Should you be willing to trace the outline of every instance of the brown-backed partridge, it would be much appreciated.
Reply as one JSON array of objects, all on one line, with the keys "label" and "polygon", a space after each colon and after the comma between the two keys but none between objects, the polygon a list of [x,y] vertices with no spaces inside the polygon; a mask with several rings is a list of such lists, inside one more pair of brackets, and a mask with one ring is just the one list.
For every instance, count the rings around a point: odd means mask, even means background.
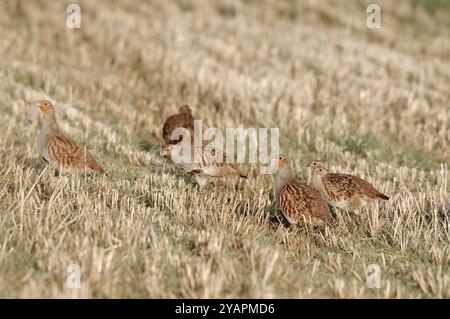
[{"label": "brown-backed partridge", "polygon": [[312,170],[310,183],[332,206],[343,209],[356,209],[360,207],[369,200],[389,200],[389,197],[381,193],[372,185],[368,182],[356,176],[346,174],[332,173],[326,168],[324,164],[319,161],[313,161],[310,165],[311,170]]},{"label": "brown-backed partridge", "polygon": [[184,128],[190,131],[191,139],[192,142],[194,138],[194,118],[191,113],[191,110],[188,105],[184,105],[180,107],[180,113],[168,117],[165,122],[163,126],[163,130],[162,132],[163,138],[166,144],[177,144],[182,140],[182,136],[172,136],[173,131],[178,128]]},{"label": "brown-backed partridge", "polygon": [[103,173],[103,169],[85,147],[80,147],[71,139],[64,134],[60,129],[56,120],[54,107],[50,101],[46,100],[43,100],[37,104],[43,116],[42,128],[40,134],[38,142],[38,153],[43,159],[59,172],[61,171],[84,170]]},{"label": "brown-backed partridge", "polygon": [[209,145],[205,145],[200,148],[193,146],[186,145],[182,142],[177,144],[170,144],[163,147],[162,152],[162,156],[171,156],[174,162],[181,165],[185,171],[194,174],[195,178],[201,189],[204,187],[211,178],[225,177],[231,175],[236,175],[247,179],[247,175],[243,173],[237,164],[231,163],[227,163],[227,157],[224,153]]},{"label": "brown-backed partridge", "polygon": [[275,194],[276,194],[277,205],[287,220],[292,224],[297,224],[301,226],[309,225],[314,226],[323,226],[329,222],[331,218],[330,211],[327,203],[315,189],[305,183],[297,181],[294,177],[292,170],[288,165],[287,158],[283,156],[279,156],[278,161],[278,171]]}]

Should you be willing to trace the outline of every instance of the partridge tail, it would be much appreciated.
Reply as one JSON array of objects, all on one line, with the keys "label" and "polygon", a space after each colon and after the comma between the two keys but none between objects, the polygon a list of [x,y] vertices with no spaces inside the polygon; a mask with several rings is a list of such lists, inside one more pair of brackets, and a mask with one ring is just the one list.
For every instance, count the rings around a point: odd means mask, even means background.
[{"label": "partridge tail", "polygon": [[92,162],[88,163],[88,167],[93,171],[100,173],[102,173],[106,174],[103,168],[98,163],[94,161],[95,162]]},{"label": "partridge tail", "polygon": [[247,179],[248,177],[248,175],[243,173],[238,166],[231,166],[233,173],[237,175],[242,178]]},{"label": "partridge tail", "polygon": [[385,200],[389,200],[390,198],[387,196],[381,193],[378,193],[376,196],[381,199]]}]

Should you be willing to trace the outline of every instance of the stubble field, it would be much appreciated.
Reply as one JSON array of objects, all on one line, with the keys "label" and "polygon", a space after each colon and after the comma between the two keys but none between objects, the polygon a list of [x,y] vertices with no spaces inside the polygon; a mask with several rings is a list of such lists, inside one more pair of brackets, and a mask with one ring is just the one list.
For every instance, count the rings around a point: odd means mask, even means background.
[{"label": "stubble field", "polygon": [[[66,29],[66,5],[63,1],[0,1],[0,237],[0,297],[150,298],[172,297],[197,298],[269,297],[395,298],[450,297],[450,178],[447,170],[450,157],[450,3],[438,0],[378,1],[382,11],[382,28],[374,31],[366,27],[368,1],[124,1],[81,1],[81,29]],[[257,166],[247,166],[249,180],[230,178],[214,183],[201,193],[191,178],[159,154],[163,120],[187,102],[197,117],[208,127],[280,127],[280,150],[292,160],[298,179],[307,180],[307,164],[314,159],[322,159],[335,171],[351,173],[369,180],[392,200],[385,203],[371,203],[358,213],[337,212],[334,226],[320,233],[286,226],[274,203],[274,175],[260,175]],[[109,175],[64,175],[57,177],[38,156],[36,146],[41,122],[35,103],[46,96],[54,99],[60,127],[81,144],[86,145],[107,170]],[[367,270],[371,263],[380,266],[381,288],[372,290],[366,286]],[[80,266],[80,288],[71,289],[67,285],[71,263]]]}]

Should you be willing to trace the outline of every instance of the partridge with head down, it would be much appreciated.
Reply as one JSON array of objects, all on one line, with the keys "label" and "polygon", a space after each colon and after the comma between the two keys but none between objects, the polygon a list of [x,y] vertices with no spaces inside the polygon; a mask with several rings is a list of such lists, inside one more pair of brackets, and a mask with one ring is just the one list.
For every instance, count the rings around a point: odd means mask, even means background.
[{"label": "partridge with head down", "polygon": [[204,187],[211,178],[225,177],[231,175],[236,175],[242,178],[247,178],[247,175],[243,173],[238,165],[234,163],[227,163],[227,157],[225,153],[209,145],[203,145],[201,148],[192,146],[188,143],[181,142],[177,144],[169,144],[162,148],[162,156],[171,156],[175,163],[180,164],[185,171],[194,174],[195,178],[201,189]]},{"label": "partridge with head down", "polygon": [[183,138],[182,136],[172,136],[173,132],[178,128],[184,128],[188,130],[191,137],[192,142],[194,138],[194,118],[192,114],[191,110],[188,105],[182,105],[180,108],[180,113],[168,117],[164,123],[162,133],[165,144],[176,144],[180,142]]},{"label": "partridge with head down", "polygon": [[315,189],[305,183],[297,181],[294,177],[292,170],[288,165],[287,158],[283,156],[279,156],[278,161],[279,170],[277,175],[276,194],[277,205],[285,217],[291,224],[319,226],[323,226],[329,222],[331,218],[330,211],[327,203]]}]

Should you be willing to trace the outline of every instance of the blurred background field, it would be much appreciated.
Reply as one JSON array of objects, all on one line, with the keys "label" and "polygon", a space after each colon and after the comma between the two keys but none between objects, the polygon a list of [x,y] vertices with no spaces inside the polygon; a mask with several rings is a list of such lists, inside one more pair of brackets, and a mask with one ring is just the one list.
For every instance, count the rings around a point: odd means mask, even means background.
[{"label": "blurred background field", "polygon": [[[0,0],[0,237],[0,297],[192,297],[280,297],[285,298],[308,297],[385,298],[450,297],[450,205],[448,165],[450,156],[450,0],[377,1],[381,8],[382,29],[374,30],[366,27],[368,1],[186,1],[77,1],[81,8],[81,29],[66,29],[68,2]],[[322,159],[335,170],[363,176],[392,198],[388,203],[369,205],[358,214],[337,213],[335,227],[324,233],[303,231],[283,224],[273,201],[274,176],[259,175],[257,167],[248,167],[251,176],[246,182],[231,178],[214,184],[201,193],[191,179],[159,155],[162,121],[187,102],[197,117],[213,127],[280,127],[281,151],[292,159],[298,178],[304,180],[309,176],[306,166],[312,159]],[[102,177],[70,176],[55,177],[38,157],[36,147],[40,124],[35,102],[45,96],[54,99],[60,126],[71,136],[88,147],[111,174]],[[381,288],[372,290],[366,287],[366,268],[371,263],[381,267]],[[68,264],[79,264],[81,271],[81,288],[72,290],[66,286]]]}]

